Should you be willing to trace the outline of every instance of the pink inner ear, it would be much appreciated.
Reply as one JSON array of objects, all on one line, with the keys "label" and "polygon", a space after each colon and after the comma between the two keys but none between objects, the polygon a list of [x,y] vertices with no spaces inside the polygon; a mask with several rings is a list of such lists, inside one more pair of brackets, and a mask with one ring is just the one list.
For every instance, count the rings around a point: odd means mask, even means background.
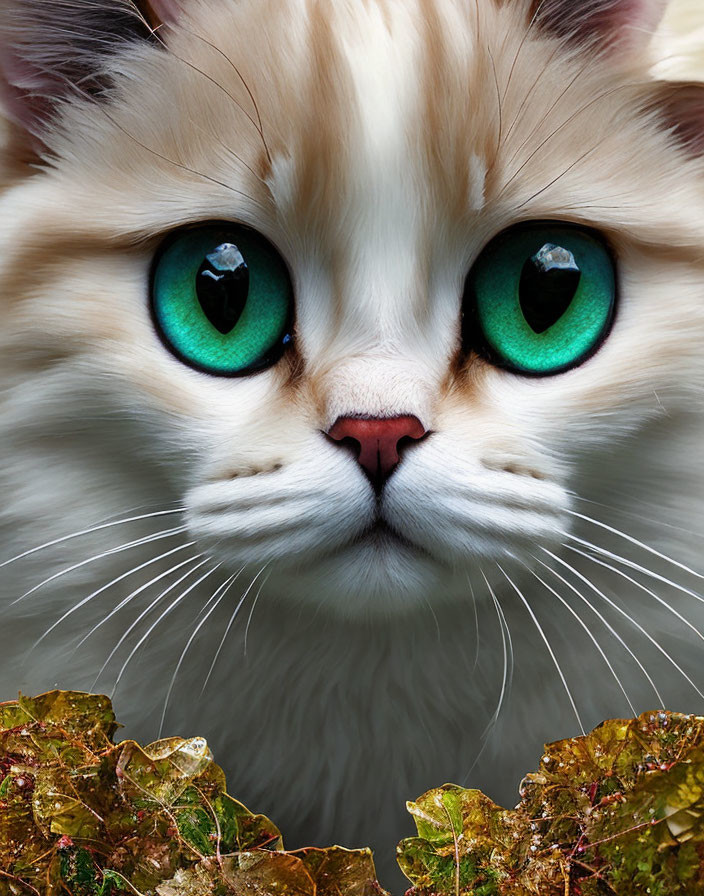
[{"label": "pink inner ear", "polygon": [[704,86],[700,84],[685,84],[672,83],[663,86],[658,105],[663,111],[666,122],[689,155],[696,157],[704,157]]},{"label": "pink inner ear", "polygon": [[587,42],[595,40],[624,48],[638,49],[647,45],[661,21],[670,0],[534,0],[534,9],[541,24],[548,29],[564,36]]},{"label": "pink inner ear", "polygon": [[627,46],[634,47],[646,46],[659,26],[670,0],[615,0],[609,4],[612,8],[610,15],[613,27],[620,29],[623,41]]},{"label": "pink inner ear", "polygon": [[180,10],[179,0],[149,0],[149,5],[160,22],[167,24],[174,22],[176,19]]},{"label": "pink inner ear", "polygon": [[41,73],[33,68],[30,63],[22,59],[6,47],[0,53],[0,103],[3,112],[9,119],[29,134],[32,142],[40,146],[41,121],[48,115],[50,104],[48,97],[54,93],[56,85],[50,75]]},{"label": "pink inner ear", "polygon": [[152,28],[173,22],[182,9],[182,0],[63,0],[0,0],[0,110],[27,134],[41,143],[49,123],[62,100],[77,93],[94,93],[102,87],[104,59],[113,50],[113,39],[119,44],[147,40],[149,36],[144,21]]}]

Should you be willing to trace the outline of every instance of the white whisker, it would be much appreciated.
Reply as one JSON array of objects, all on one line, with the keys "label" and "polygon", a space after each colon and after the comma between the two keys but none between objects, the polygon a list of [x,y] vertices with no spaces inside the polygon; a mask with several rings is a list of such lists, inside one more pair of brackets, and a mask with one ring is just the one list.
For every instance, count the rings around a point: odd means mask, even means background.
[{"label": "white whisker", "polygon": [[564,547],[581,555],[588,558],[593,562],[609,570],[622,577],[652,597],[672,615],[678,619],[704,642],[704,634],[695,626],[665,600],[644,585],[616,567],[571,546],[567,543]]},{"label": "white whisker", "polygon": [[159,732],[161,738],[168,706],[179,671],[192,644],[199,632],[210,616],[214,612],[225,597],[239,574],[240,573],[234,573],[223,583],[216,589],[206,605],[207,610],[199,622],[194,629],[183,650],[176,666],[170,682],[164,702],[160,723]]},{"label": "white whisker", "polygon": [[704,695],[691,678],[679,665],[653,636],[629,614],[608,597],[590,581],[573,569],[563,560],[546,548],[541,548],[541,550],[569,569],[587,584],[593,591],[613,608],[622,615],[643,634],[683,677],[697,693],[700,696],[704,699]]},{"label": "white whisker", "polygon": [[[581,545],[595,551],[600,554],[625,565],[651,578],[666,584],[674,589],[695,599],[700,602],[704,602],[704,597],[696,592],[669,579],[627,558],[571,534],[570,540],[576,542]],[[562,546],[571,548],[568,543]]]},{"label": "white whisker", "polygon": [[479,660],[480,640],[479,635],[479,622],[477,601],[471,578],[468,574],[467,579],[470,591],[473,609],[475,633],[475,654],[473,666],[473,672],[476,671]]},{"label": "white whisker", "polygon": [[[101,627],[105,624],[122,609],[138,596],[149,588],[154,584],[162,580],[193,560],[192,557],[180,563],[159,574],[146,583],[142,585],[121,601],[86,634],[77,644],[74,653]],[[156,558],[155,562],[181,550],[185,547],[192,546],[196,542],[192,542],[187,545],[176,548]]]},{"label": "white whisker", "polygon": [[91,687],[94,691],[98,681],[109,664],[112,658],[139,623],[146,616],[155,608],[168,593],[173,590],[191,574],[199,569],[208,562],[208,559],[201,559],[202,555],[198,554],[196,556],[189,558],[169,571],[174,572],[186,565],[200,560],[202,561],[198,563],[160,593],[138,616],[122,635],[103,664]]},{"label": "white whisker", "polygon": [[482,569],[481,573],[490,593],[498,618],[502,641],[503,663],[502,683],[500,693],[495,710],[485,730],[483,737],[487,737],[488,733],[498,719],[512,679],[514,663],[513,645],[511,635],[503,609],[495,593]]},{"label": "white whisker", "polygon": [[[252,604],[245,629],[243,651],[243,655],[247,657],[247,652],[248,634],[254,611],[263,588],[270,575],[267,575],[262,582],[255,595]],[[267,565],[258,573],[257,578],[264,570],[270,564],[265,564]]]},{"label": "white whisker", "polygon": [[[571,515],[583,520],[607,531],[633,544],[696,577],[702,579],[704,576],[700,573],[649,546],[635,538],[613,527],[573,510],[566,510]],[[564,534],[569,537],[575,537],[566,531]]]},{"label": "white whisker", "polygon": [[[637,664],[655,693],[659,708],[664,706],[664,701],[652,677],[638,657],[623,638],[600,611],[571,583],[553,568],[535,556],[536,561],[574,592],[579,599],[592,611]],[[566,563],[564,565],[573,573],[588,584],[588,580]]]},{"label": "white whisker", "polygon": [[54,574],[33,587],[18,598],[11,602],[11,607],[30,596],[46,585],[76,570],[115,554],[156,541],[182,534],[186,531],[186,527],[178,527],[138,539],[100,553],[64,569]]},{"label": "white whisker", "polygon": [[206,677],[201,689],[201,694],[203,694],[208,684],[230,631],[241,608],[257,579],[262,573],[266,567],[263,567],[252,580],[237,604],[231,615]]},{"label": "white whisker", "polygon": [[611,662],[603,649],[587,625],[570,604],[554,589],[547,583],[533,570],[524,564],[531,573],[547,590],[551,592],[570,613],[576,620],[588,636],[600,654],[627,701],[632,716],[636,716],[637,712]]},{"label": "white whisker", "polygon": [[496,707],[482,734],[482,745],[475,757],[473,763],[463,777],[463,781],[466,785],[472,773],[484,754],[489,743],[489,736],[499,717],[504,701],[509,690],[513,675],[513,645],[509,627],[505,615],[496,595],[491,586],[481,566],[479,571],[486,584],[492,599],[498,618],[502,641],[503,668],[501,689]]},{"label": "white whisker", "polygon": [[[647,522],[659,527],[669,529],[689,535],[693,535],[700,538],[704,537],[704,533],[660,520],[625,510],[621,507],[611,505],[583,497],[574,492],[570,492],[570,495],[573,499],[602,508],[622,516],[642,522]],[[652,509],[655,505],[626,492],[616,492],[624,497],[631,502],[635,500],[644,507]]]},{"label": "white whisker", "polygon": [[39,546],[25,551],[1,563],[0,564],[0,569],[8,565],[45,549],[77,538],[82,536],[113,527],[156,517],[181,513],[185,512],[185,508],[181,507],[172,510],[160,511],[126,518],[115,521],[104,523],[85,529],[70,534],[45,543]]},{"label": "white whisker", "polygon": [[116,584],[149,566],[173,554],[193,546],[196,542],[191,542],[186,544],[178,546],[159,556],[148,560],[120,575],[82,599],[77,603],[73,605],[55,622],[49,627],[35,643],[32,649],[33,650],[43,642],[56,628],[77,611]]},{"label": "white whisker", "polygon": [[147,631],[139,640],[128,656],[120,670],[114,684],[111,696],[114,696],[117,688],[131,660],[140,648],[158,626],[187,596],[191,592],[223,564],[219,563],[214,567],[212,567],[177,597],[160,615]]},{"label": "white whisker", "polygon": [[442,645],[442,639],[441,630],[438,618],[436,613],[430,601],[424,596],[423,598],[424,602],[428,609],[434,621],[438,643],[438,644]]},{"label": "white whisker", "polygon": [[586,732],[570,689],[558,660],[540,623],[525,597],[501,566],[497,563],[499,569],[517,594],[530,615],[532,620],[544,643],[556,668],[582,733],[585,734]]}]

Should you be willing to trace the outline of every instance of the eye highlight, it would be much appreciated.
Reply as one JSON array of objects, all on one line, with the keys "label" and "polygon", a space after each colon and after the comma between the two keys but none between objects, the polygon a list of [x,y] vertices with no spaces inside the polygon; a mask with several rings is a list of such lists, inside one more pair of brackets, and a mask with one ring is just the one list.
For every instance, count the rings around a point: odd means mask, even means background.
[{"label": "eye highlight", "polygon": [[545,221],[520,224],[503,232],[485,247],[467,279],[465,294],[465,347],[477,350],[499,366],[528,375],[549,375],[562,372],[581,364],[595,351],[607,336],[613,319],[616,296],[616,276],[613,258],[604,240],[594,231],[567,223]]},{"label": "eye highlight", "polygon": [[167,239],[158,252],[154,262],[151,281],[151,310],[157,330],[169,350],[186,364],[209,374],[223,376],[242,376],[262,370],[277,362],[289,341],[293,307],[293,290],[286,265],[277,250],[262,236],[255,231],[237,224],[223,223],[199,226],[178,231]]}]

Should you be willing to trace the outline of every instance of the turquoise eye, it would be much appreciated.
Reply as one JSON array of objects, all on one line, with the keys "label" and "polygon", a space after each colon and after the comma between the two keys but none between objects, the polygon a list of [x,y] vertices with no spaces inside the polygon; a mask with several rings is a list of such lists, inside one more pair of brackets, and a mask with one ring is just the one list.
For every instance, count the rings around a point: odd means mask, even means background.
[{"label": "turquoise eye", "polygon": [[166,241],[155,258],[151,288],[152,311],[158,332],[169,349],[183,362],[207,373],[223,376],[245,375],[269,367],[279,359],[290,337],[293,302],[293,294],[289,274],[281,256],[267,240],[255,231],[236,224],[210,224],[180,231]]},{"label": "turquoise eye", "polygon": [[499,365],[524,374],[547,375],[562,372],[583,362],[597,349],[608,333],[613,318],[616,293],[616,276],[613,258],[604,241],[595,232],[573,225],[547,221],[522,224],[505,231],[488,244],[475,264],[467,281],[465,316],[465,342],[484,353]]}]

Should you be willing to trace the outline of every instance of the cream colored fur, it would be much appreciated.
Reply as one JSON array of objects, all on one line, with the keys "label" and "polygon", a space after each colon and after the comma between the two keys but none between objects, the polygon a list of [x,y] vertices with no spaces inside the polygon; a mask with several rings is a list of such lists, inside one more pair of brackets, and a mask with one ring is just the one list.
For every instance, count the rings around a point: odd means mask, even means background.
[{"label": "cream colored fur", "polygon": [[661,77],[676,79],[691,79],[704,81],[704,12],[698,0],[674,0],[668,8],[662,23],[654,38],[652,47],[655,57],[654,72]]},{"label": "cream colored fur", "polygon": [[[532,28],[521,1],[381,0],[317,3],[292,0],[189,0],[178,25],[161,30],[169,51],[138,45],[114,61],[119,90],[106,104],[72,100],[47,138],[52,164],[12,180],[0,197],[2,542],[6,558],[105,522],[183,506],[184,512],[103,528],[53,545],[2,567],[1,697],[58,686],[89,688],[122,634],[159,593],[196,564],[185,565],[122,604],[136,589],[189,558],[209,558],[139,622],[98,679],[97,689],[110,690],[125,659],[163,610],[173,607],[135,653],[115,693],[116,710],[131,735],[155,739],[172,674],[209,598],[232,572],[245,567],[235,586],[198,631],[181,666],[164,716],[166,734],[206,734],[238,797],[279,821],[290,843],[373,844],[388,881],[395,842],[409,830],[403,801],[446,780],[477,786],[510,803],[523,773],[537,764],[542,743],[580,730],[560,676],[530,613],[541,623],[584,725],[659,705],[640,661],[670,709],[702,711],[699,577],[603,527],[616,527],[698,572],[701,568],[704,349],[704,172],[649,109],[648,54],[586,55]],[[528,380],[459,354],[463,279],[486,241],[515,221],[545,218],[575,221],[604,231],[618,255],[620,300],[615,327],[599,353],[562,376]],[[296,294],[296,348],[276,367],[248,379],[218,380],[189,369],[164,350],[150,322],[147,297],[149,265],[163,235],[178,225],[214,219],[241,221],[267,234],[291,265]],[[374,514],[374,495],[354,459],[321,435],[339,415],[416,414],[433,435],[407,452],[383,496],[383,513],[417,548],[363,534]],[[650,579],[623,565],[621,576],[569,550],[569,532],[661,576]],[[510,694],[502,687],[505,652],[492,590],[511,631],[515,673]],[[564,559],[642,627],[638,629],[542,548]],[[598,649],[560,598],[572,605],[611,662],[633,705],[628,704]],[[206,689],[201,689],[232,612],[246,594]],[[117,550],[123,544],[184,524],[185,530],[147,545]],[[570,586],[606,615],[605,626]],[[263,135],[243,80],[253,89]]]}]

